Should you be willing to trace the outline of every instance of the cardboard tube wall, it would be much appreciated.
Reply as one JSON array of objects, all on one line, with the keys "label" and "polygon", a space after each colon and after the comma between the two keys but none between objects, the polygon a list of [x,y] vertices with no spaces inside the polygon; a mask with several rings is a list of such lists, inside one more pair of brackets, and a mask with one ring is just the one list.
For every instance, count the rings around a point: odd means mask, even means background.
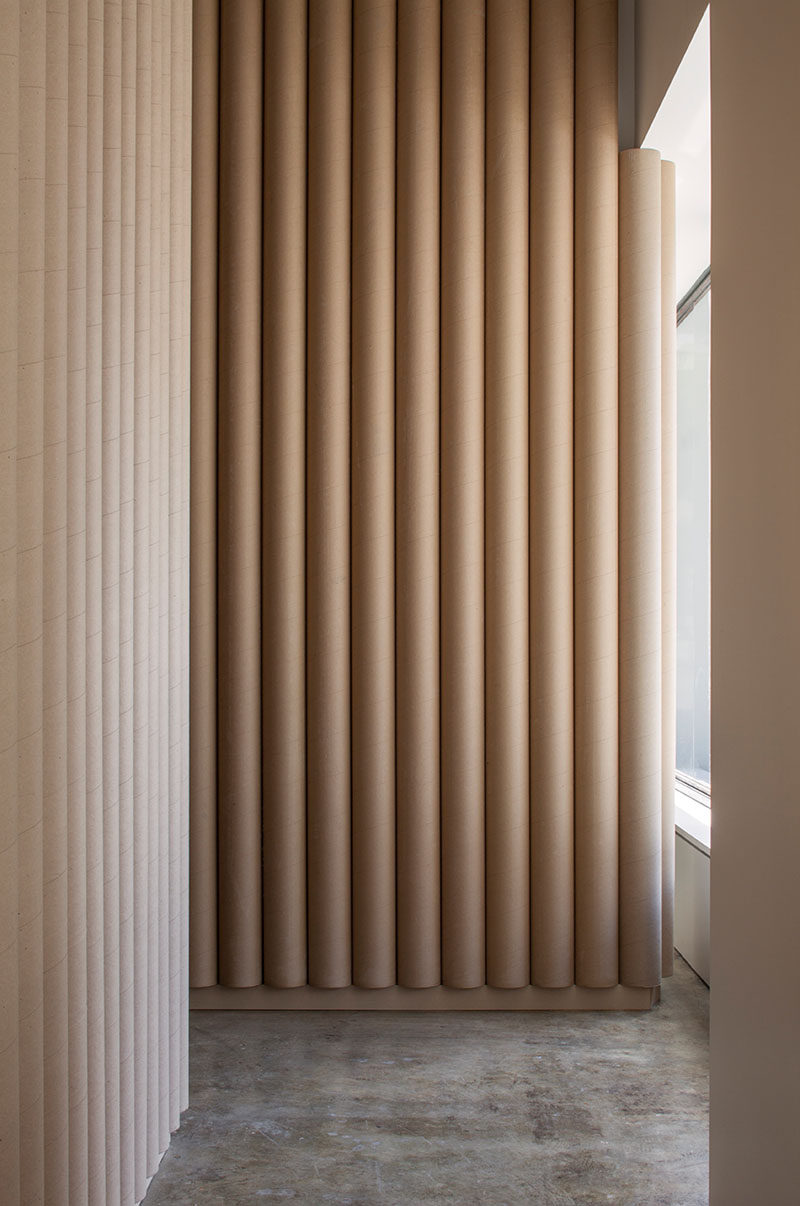
[{"label": "cardboard tube wall", "polygon": [[0,116],[3,296],[0,302],[1,496],[0,756],[3,791],[0,1000],[3,1110],[3,1200],[131,1204],[142,1196],[186,1099],[185,1021],[186,823],[187,544],[188,161],[189,4],[87,3],[7,5],[3,14],[3,110]]},{"label": "cardboard tube wall", "polygon": [[[304,1007],[387,1000],[443,1001],[446,993],[480,989],[496,1004],[572,990],[587,1004],[620,983],[619,892],[627,920],[624,975],[648,1001],[662,904],[637,893],[634,866],[642,836],[636,791],[623,802],[628,833],[621,834],[619,763],[660,726],[660,664],[641,708],[633,686],[620,716],[618,202],[616,7],[612,0],[514,0],[285,5],[267,5],[266,58],[258,60],[256,16],[246,45],[235,29],[248,6],[222,20],[220,105],[201,102],[195,209],[214,204],[213,133],[219,138],[218,490],[214,514],[212,400],[202,391],[196,423],[203,468],[195,524],[216,522],[216,598],[199,570],[200,615],[217,612],[216,644],[198,642],[197,723],[214,713],[213,655],[219,674],[220,983],[254,984],[248,999]],[[193,974],[198,1004],[236,1000],[207,985],[215,966],[213,841],[209,825],[192,891],[207,930]],[[201,215],[195,237],[197,339],[205,339],[215,319],[202,291],[213,286],[214,221]],[[213,9],[197,20],[197,62],[213,71]],[[261,348],[248,326],[260,302],[251,266],[263,250]],[[635,456],[626,466],[626,508],[647,485]],[[639,614],[624,597],[625,672]],[[241,896],[235,925],[223,900],[235,880]],[[251,858],[263,839],[263,891]],[[224,970],[246,950],[247,976]],[[252,443],[263,450],[259,481],[251,458]],[[194,773],[202,779],[211,763],[203,752]],[[247,576],[260,553],[261,583]],[[250,376],[262,352],[260,387]],[[208,826],[205,794],[198,825]]]}]

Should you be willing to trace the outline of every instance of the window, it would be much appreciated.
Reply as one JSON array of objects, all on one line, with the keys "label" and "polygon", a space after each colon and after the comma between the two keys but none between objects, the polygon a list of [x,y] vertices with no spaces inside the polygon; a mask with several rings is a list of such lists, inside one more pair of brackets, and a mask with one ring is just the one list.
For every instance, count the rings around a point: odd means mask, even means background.
[{"label": "window", "polygon": [[677,337],[677,583],[676,774],[684,783],[705,795],[710,791],[710,550],[709,545],[710,499],[710,273],[706,272],[679,306]]},{"label": "window", "polygon": [[[682,801],[691,796],[687,806],[710,805],[710,392],[709,379],[710,357],[710,93],[709,14],[706,10],[643,144],[657,148],[676,164],[676,238],[678,295],[682,297],[677,314],[678,397],[677,402],[677,668],[676,691],[676,784]],[[707,819],[700,824],[708,829],[709,812],[700,806],[698,812]]]}]

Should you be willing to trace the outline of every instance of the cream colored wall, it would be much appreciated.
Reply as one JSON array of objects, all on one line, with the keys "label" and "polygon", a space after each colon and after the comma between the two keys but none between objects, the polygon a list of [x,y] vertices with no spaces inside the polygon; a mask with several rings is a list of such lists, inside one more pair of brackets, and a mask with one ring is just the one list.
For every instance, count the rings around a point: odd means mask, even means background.
[{"label": "cream colored wall", "polygon": [[796,1203],[800,1178],[800,962],[797,937],[800,920],[800,384],[800,143],[797,138],[800,92],[797,51],[800,40],[800,9],[795,0],[774,0],[760,7],[749,0],[714,0],[711,19],[712,67],[712,742],[714,829],[711,888],[712,911],[711,1206]]},{"label": "cream colored wall", "polygon": [[635,52],[636,60],[635,145],[641,145],[675,72],[707,6],[708,0],[635,0]]}]

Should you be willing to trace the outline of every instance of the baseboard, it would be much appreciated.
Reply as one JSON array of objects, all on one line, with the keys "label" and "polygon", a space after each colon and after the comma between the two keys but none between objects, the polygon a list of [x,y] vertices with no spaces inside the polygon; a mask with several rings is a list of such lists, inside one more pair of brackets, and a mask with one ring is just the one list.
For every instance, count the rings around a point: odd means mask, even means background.
[{"label": "baseboard", "polygon": [[530,986],[516,989],[499,989],[486,986],[472,989],[454,989],[441,986],[419,989],[392,987],[381,989],[351,988],[325,989],[306,986],[288,989],[275,989],[264,986],[245,988],[229,988],[218,986],[192,989],[190,993],[190,1008],[194,1010],[364,1010],[427,1011],[497,1010],[530,1011],[546,1010],[565,1011],[649,1010],[660,998],[660,988],[617,985],[605,988],[566,987],[549,989]]}]

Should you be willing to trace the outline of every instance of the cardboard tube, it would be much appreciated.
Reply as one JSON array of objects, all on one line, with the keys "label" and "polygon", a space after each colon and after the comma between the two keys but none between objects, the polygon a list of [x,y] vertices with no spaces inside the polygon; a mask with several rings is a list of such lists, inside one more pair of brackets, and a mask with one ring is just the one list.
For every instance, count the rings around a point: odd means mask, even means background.
[{"label": "cardboard tube", "polygon": [[150,1007],[149,916],[150,807],[149,709],[150,705],[150,412],[151,299],[152,85],[152,11],[148,8],[137,13],[135,119],[137,135],[135,177],[134,416],[133,448],[134,476],[133,702],[133,905],[134,1077],[134,1193],[138,1199],[146,1190],[148,1168],[149,1058]]},{"label": "cardboard tube", "polygon": [[191,415],[191,710],[190,973],[192,987],[210,986],[217,982],[217,782],[216,678],[217,406],[217,240],[218,236],[219,0],[198,0],[194,7],[192,140]]},{"label": "cardboard tube", "polygon": [[532,11],[531,124],[531,391],[530,448],[531,834],[532,982],[541,987],[565,987],[574,981],[574,860],[573,520],[573,437],[574,5],[572,0],[535,0]]},{"label": "cardboard tube", "polygon": [[123,1199],[135,1196],[134,983],[134,716],[133,712],[134,676],[133,622],[134,604],[134,432],[135,417],[134,346],[135,339],[136,97],[136,0],[123,0],[121,43],[121,145],[120,362],[119,563],[120,581],[119,629],[120,654],[119,677],[119,764],[120,786],[119,825],[120,854],[119,903],[120,910],[119,993],[120,1033],[120,1193]]},{"label": "cardboard tube", "polygon": [[64,769],[67,760],[66,525],[67,482],[66,445],[66,363],[68,322],[67,281],[68,13],[48,10],[46,17],[45,71],[46,75],[44,257],[44,316],[42,620],[43,651],[42,714],[43,761],[42,802],[43,951],[44,1189],[46,1200],[67,1204],[69,1192],[68,1002],[67,859],[67,784]]},{"label": "cardboard tube", "polygon": [[183,695],[183,598],[185,544],[183,470],[185,395],[188,385],[184,314],[189,302],[184,290],[188,274],[185,237],[187,230],[185,158],[189,155],[185,136],[184,44],[184,6],[173,2],[170,13],[170,53],[168,58],[170,90],[169,188],[170,251],[169,262],[169,321],[170,351],[168,404],[169,410],[169,462],[167,474],[169,505],[169,844],[168,886],[170,991],[169,996],[169,1122],[171,1133],[180,1126],[182,1069],[180,1036],[183,1031],[183,962],[185,954],[182,906],[182,888],[185,838],[183,820],[183,746],[184,738]]},{"label": "cardboard tube", "polygon": [[18,534],[17,509],[19,286],[20,195],[19,182],[20,82],[19,25],[16,15],[6,29],[6,52],[0,65],[0,86],[6,99],[0,122],[0,153],[11,188],[7,190],[0,220],[0,426],[3,454],[0,460],[0,594],[5,602],[0,610],[0,764],[0,780],[4,785],[4,806],[0,811],[0,982],[3,986],[3,1008],[0,1012],[0,1132],[6,1137],[0,1148],[0,1180],[11,1200],[18,1200],[20,1191],[19,974],[18,928],[18,717],[17,580]]},{"label": "cardboard tube", "polygon": [[[170,662],[169,657],[170,519],[169,467],[170,449],[170,370],[171,348],[170,313],[170,252],[172,236],[170,150],[172,115],[170,73],[171,47],[171,5],[165,0],[161,7],[160,28],[161,75],[160,182],[160,245],[161,255],[159,429],[159,551],[158,612],[159,651],[158,657],[159,727],[158,737],[159,791],[162,801],[170,797]],[[159,991],[159,1141],[162,1149],[168,1144],[170,1132],[170,1022],[171,977],[170,954],[170,818],[168,809],[161,807],[158,813],[158,913]]]},{"label": "cardboard tube", "polygon": [[444,0],[442,25],[441,340],[441,585],[442,933],[443,983],[449,987],[477,987],[485,982],[484,757],[484,140],[485,6],[477,0]]},{"label": "cardboard tube", "polygon": [[105,1201],[106,1095],[105,1060],[105,1009],[103,817],[102,552],[102,340],[103,284],[102,256],[103,236],[103,92],[104,6],[101,0],[93,0],[88,11],[87,100],[87,343],[86,420],[86,740],[87,929],[88,1153],[89,1202],[97,1206]]},{"label": "cardboard tube", "polygon": [[307,16],[305,3],[283,0],[265,8],[264,248],[262,498],[262,737],[264,833],[264,983],[277,987],[294,987],[306,982],[305,526],[306,186],[306,100]]},{"label": "cardboard tube", "polygon": [[351,0],[309,0],[308,150],[306,570],[308,981],[318,987],[341,987],[351,983],[350,626],[349,469],[350,415],[350,270]]},{"label": "cardboard tube", "polygon": [[122,240],[122,8],[106,5],[103,26],[103,94],[102,361],[102,575],[103,829],[105,1009],[106,1129],[105,1183],[107,1199],[116,1200],[120,1190],[120,674],[120,439],[122,300],[121,296]]},{"label": "cardboard tube", "polygon": [[526,0],[490,0],[487,6],[486,189],[486,412],[485,429],[486,451],[486,874],[487,984],[500,988],[522,987],[530,981],[530,787],[528,559],[528,383],[529,85],[529,5]]},{"label": "cardboard tube", "polygon": [[395,930],[395,741],[394,588],[394,281],[396,16],[394,0],[355,0],[353,14],[352,321],[351,538],[352,560],[351,606],[352,740],[353,978],[359,987],[386,987],[396,981]]},{"label": "cardboard tube", "polygon": [[67,745],[68,969],[68,1160],[68,1197],[73,1201],[88,1200],[88,1064],[87,899],[86,654],[86,515],[87,487],[86,425],[88,392],[87,354],[88,280],[88,187],[87,164],[88,140],[88,6],[82,5],[70,7],[68,27],[68,177],[67,276],[68,298],[67,359],[67,477],[66,500],[67,529],[66,602]]},{"label": "cardboard tube", "polygon": [[396,449],[397,782],[397,866],[398,984],[417,989],[441,983],[439,741],[439,288],[440,0],[400,0],[398,7],[397,180]]},{"label": "cardboard tube", "polygon": [[262,5],[254,0],[221,7],[219,311],[218,573],[219,881],[220,983],[241,987],[262,982],[261,790],[260,514],[261,380],[261,304],[262,62],[263,44]]},{"label": "cardboard tube", "polygon": [[662,309],[661,266],[661,165],[658,151],[630,149],[620,154],[620,429],[619,484],[620,563],[619,669],[620,781],[619,827],[620,983],[644,987],[658,985],[661,974],[661,849],[662,797],[661,637],[662,627],[661,554],[661,331]]},{"label": "cardboard tube", "polygon": [[583,987],[612,986],[618,979],[618,681],[617,359],[618,132],[617,111],[617,8],[614,0],[576,0],[575,180],[574,517],[575,648],[575,770],[576,982]]},{"label": "cardboard tube", "polygon": [[19,175],[19,257],[17,419],[18,429],[17,463],[18,717],[18,918],[20,1047],[19,1051],[20,1193],[23,1202],[43,1195],[44,1150],[43,1077],[42,774],[43,639],[43,415],[44,393],[46,77],[45,62],[46,17],[44,3],[30,7],[20,25],[19,58],[19,145],[22,152]]},{"label": "cardboard tube", "polygon": [[677,400],[676,323],[675,164],[661,161],[661,475],[662,507],[661,535],[662,619],[662,976],[669,976],[673,973],[674,927],[674,866],[675,856],[674,815],[676,727],[676,585],[677,569],[676,524],[677,502]]}]

